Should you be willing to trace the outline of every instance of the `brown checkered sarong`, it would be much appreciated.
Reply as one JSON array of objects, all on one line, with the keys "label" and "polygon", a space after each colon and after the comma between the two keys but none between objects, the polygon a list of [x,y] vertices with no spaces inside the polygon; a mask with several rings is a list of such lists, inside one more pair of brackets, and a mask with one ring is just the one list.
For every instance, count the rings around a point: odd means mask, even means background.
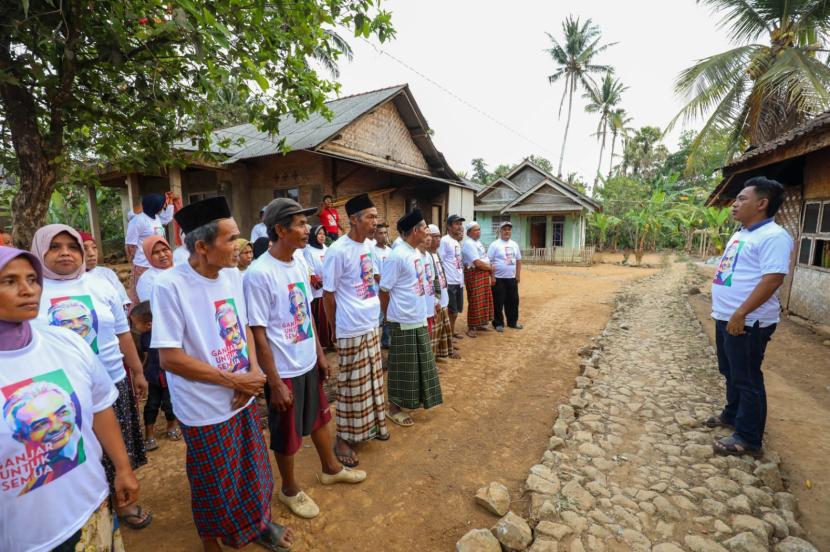
[{"label": "brown checkered sarong", "polygon": [[379,334],[379,330],[375,329],[358,337],[336,339],[339,358],[339,371],[337,385],[336,414],[337,436],[350,443],[360,443],[381,436],[389,435],[385,419],[386,411],[384,392],[384,381]]},{"label": "brown checkered sarong", "polygon": [[465,269],[465,286],[467,290],[468,300],[467,323],[469,328],[473,328],[489,324],[494,318],[494,306],[492,292],[492,288],[490,284],[490,273],[473,267]]},{"label": "brown checkered sarong", "polygon": [[431,343],[433,351],[436,357],[445,358],[449,356],[453,351],[452,340],[452,332],[448,309],[446,307],[441,309],[441,313],[435,316],[435,321],[431,338]]}]

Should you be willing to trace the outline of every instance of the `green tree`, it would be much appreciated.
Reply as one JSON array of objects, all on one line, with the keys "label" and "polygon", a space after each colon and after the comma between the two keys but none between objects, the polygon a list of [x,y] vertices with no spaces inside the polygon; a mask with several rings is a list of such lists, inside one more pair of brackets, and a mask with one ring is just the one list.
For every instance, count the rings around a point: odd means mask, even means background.
[{"label": "green tree", "polygon": [[608,237],[609,231],[621,223],[620,219],[614,216],[599,212],[593,212],[589,220],[589,224],[597,230],[598,244],[598,250],[602,251]]},{"label": "green tree", "polygon": [[531,154],[527,159],[529,161],[533,163],[545,171],[552,174],[553,170],[552,164],[547,158],[540,156],[535,155]]},{"label": "green tree", "polygon": [[172,163],[170,143],[187,138],[202,152],[208,152],[215,122],[208,116],[214,102],[232,78],[240,94],[248,101],[250,120],[262,130],[277,134],[281,117],[289,113],[301,120],[314,112],[325,112],[325,97],[339,88],[337,84],[320,76],[309,64],[323,53],[335,61],[344,50],[332,29],[346,27],[361,37],[377,36],[382,42],[394,35],[390,14],[380,9],[376,0],[290,0],[282,2],[182,0],[171,5],[157,0],[97,1],[8,0],[0,5],[0,128],[8,128],[8,139],[3,138],[0,163],[19,177],[19,191],[13,202],[15,243],[26,247],[35,229],[43,222],[55,186],[74,167],[95,168],[96,160],[108,160],[127,170]]},{"label": "green tree", "polygon": [[729,153],[739,152],[747,146],[766,142],[830,107],[830,65],[818,55],[827,51],[830,22],[830,3],[825,0],[698,0],[723,13],[722,26],[727,27],[732,41],[739,45],[727,51],[710,56],[681,72],[675,83],[677,93],[690,99],[674,120],[705,119],[705,123],[693,142],[689,162],[693,161],[702,142],[722,134],[728,135]]},{"label": "green tree", "polygon": [[627,89],[618,78],[614,77],[610,70],[604,76],[599,85],[591,84],[583,97],[589,102],[584,109],[590,113],[595,113],[599,115],[596,135],[601,142],[598,164],[593,183],[595,188],[601,173],[602,161],[611,117],[614,110],[621,100],[622,93]]},{"label": "green tree", "polygon": [[612,137],[608,176],[610,178],[612,174],[613,170],[617,139],[622,138],[624,144],[626,142],[631,130],[628,126],[633,119],[629,116],[624,108],[615,108],[611,113],[609,119],[609,125]]},{"label": "green tree", "polygon": [[624,150],[623,165],[625,171],[630,170],[631,174],[644,177],[647,181],[655,176],[668,156],[668,150],[661,142],[662,134],[659,128],[647,126],[639,129],[628,139]]},{"label": "green tree", "polygon": [[565,150],[571,118],[573,97],[579,87],[586,91],[591,83],[591,74],[597,74],[604,73],[610,70],[609,66],[594,63],[594,58],[613,44],[600,45],[600,28],[589,18],[582,24],[578,18],[569,15],[562,24],[564,40],[560,42],[551,33],[546,33],[552,43],[552,47],[546,50],[557,66],[556,71],[548,77],[549,84],[554,84],[564,79],[564,89],[559,108],[560,120],[564,103],[566,96],[568,100],[567,116],[560,156],[557,175],[561,177]]},{"label": "green tree", "polygon": [[483,158],[476,158],[471,161],[471,163],[473,170],[473,175],[472,180],[483,186],[491,182],[491,176],[487,169],[487,165]]}]

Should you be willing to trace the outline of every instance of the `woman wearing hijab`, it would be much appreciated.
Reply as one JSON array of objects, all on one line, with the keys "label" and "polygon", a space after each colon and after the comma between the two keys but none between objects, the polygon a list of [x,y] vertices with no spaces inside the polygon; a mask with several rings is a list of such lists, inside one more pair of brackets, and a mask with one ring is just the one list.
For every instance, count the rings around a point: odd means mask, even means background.
[{"label": "woman wearing hijab", "polygon": [[325,227],[321,225],[311,227],[308,244],[304,249],[304,257],[312,273],[311,282],[313,289],[313,298],[311,309],[321,347],[326,348],[333,346],[329,325],[323,306],[323,260],[328,248],[325,244],[327,236]]},{"label": "woman wearing hijab", "polygon": [[161,194],[149,194],[142,197],[142,212],[138,214],[129,222],[125,239],[125,248],[128,260],[133,264],[129,286],[129,293],[133,303],[137,305],[136,285],[140,275],[151,267],[142,247],[143,240],[150,236],[164,236],[164,226],[172,220],[173,212],[173,205]]},{"label": "woman wearing hijab", "polygon": [[98,250],[96,241],[92,235],[83,231],[78,231],[82,239],[85,255],[85,259],[86,273],[100,278],[106,281],[115,288],[122,300],[126,313],[130,310],[131,301],[122,283],[116,273],[111,269],[107,267],[98,265]]},{"label": "woman wearing hijab", "polygon": [[[139,399],[146,395],[147,383],[120,299],[112,286],[100,285],[100,280],[85,273],[84,251],[80,235],[71,227],[60,224],[51,224],[38,229],[33,238],[32,252],[42,264],[43,284],[38,319],[51,326],[59,326],[72,330],[84,340],[106,369],[119,394],[113,405],[133,470],[147,462],[134,388]],[[138,506],[118,508],[119,518],[130,527],[143,528],[151,522],[151,514]],[[104,466],[111,492],[115,492],[114,484],[116,472],[112,461],[104,455]],[[129,369],[132,380],[131,387],[125,366]]]},{"label": "woman wearing hijab", "polygon": [[252,248],[253,252],[253,259],[256,260],[269,249],[270,245],[270,241],[267,237],[263,237],[257,239],[253,244]]},{"label": "woman wearing hijab", "polygon": [[136,285],[136,292],[139,302],[145,301],[149,301],[152,293],[156,278],[161,272],[170,268],[173,266],[173,255],[170,247],[168,243],[163,237],[154,235],[147,238],[143,241],[142,246],[144,254],[151,267],[141,275]]},{"label": "woman wearing hijab", "polygon": [[249,241],[243,238],[238,238],[239,250],[239,261],[237,267],[240,272],[244,272],[254,260],[253,247]]},{"label": "woman wearing hijab", "polygon": [[[118,393],[103,366],[83,340],[67,331],[29,322],[37,317],[43,283],[43,270],[37,258],[30,253],[3,246],[0,250],[0,403],[4,423],[0,423],[0,457],[10,476],[3,481],[13,486],[0,493],[0,550],[39,550],[68,551],[80,550],[123,551],[123,544],[108,504],[110,492],[101,462],[102,448],[116,467],[114,502],[119,508],[127,508],[137,500],[139,486],[132,469],[112,407]],[[43,419],[54,420],[46,430],[40,429]]]}]

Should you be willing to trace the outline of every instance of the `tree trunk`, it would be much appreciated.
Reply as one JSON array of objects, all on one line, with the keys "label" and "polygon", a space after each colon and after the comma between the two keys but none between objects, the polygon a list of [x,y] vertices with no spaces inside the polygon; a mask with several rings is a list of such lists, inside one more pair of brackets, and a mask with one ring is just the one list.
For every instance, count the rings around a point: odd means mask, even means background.
[{"label": "tree trunk", "polygon": [[610,179],[612,175],[613,167],[613,160],[615,152],[615,145],[617,136],[616,133],[612,133],[612,142],[610,156],[609,165],[608,178]]},{"label": "tree trunk", "polygon": [[562,170],[565,151],[572,110],[572,102],[575,80],[571,79],[568,93],[569,97],[568,104],[568,111],[565,130],[560,155],[558,171],[558,177],[562,178]]},{"label": "tree trunk", "polygon": [[601,146],[598,163],[598,167],[595,176],[592,191],[596,188],[600,177],[602,160],[604,152],[605,145],[606,139],[607,129],[605,125],[603,125],[602,130],[602,137]]},{"label": "tree trunk", "polygon": [[15,246],[22,249],[28,250],[31,245],[33,235],[43,224],[57,179],[57,174],[54,166],[49,163],[44,156],[35,154],[27,162],[28,166],[24,169],[23,156],[18,155],[21,164],[19,190],[12,203],[13,219],[12,234]]}]

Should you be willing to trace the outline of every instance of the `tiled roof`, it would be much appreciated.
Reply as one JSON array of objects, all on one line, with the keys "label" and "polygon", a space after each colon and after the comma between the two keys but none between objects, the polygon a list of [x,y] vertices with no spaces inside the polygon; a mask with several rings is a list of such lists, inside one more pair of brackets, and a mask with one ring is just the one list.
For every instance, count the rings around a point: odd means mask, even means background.
[{"label": "tiled roof", "polygon": [[747,151],[742,155],[729,163],[724,169],[732,168],[758,156],[771,152],[779,148],[787,145],[803,137],[813,133],[830,127],[830,111],[826,111],[795,128],[785,133],[774,139],[753,148]]}]

